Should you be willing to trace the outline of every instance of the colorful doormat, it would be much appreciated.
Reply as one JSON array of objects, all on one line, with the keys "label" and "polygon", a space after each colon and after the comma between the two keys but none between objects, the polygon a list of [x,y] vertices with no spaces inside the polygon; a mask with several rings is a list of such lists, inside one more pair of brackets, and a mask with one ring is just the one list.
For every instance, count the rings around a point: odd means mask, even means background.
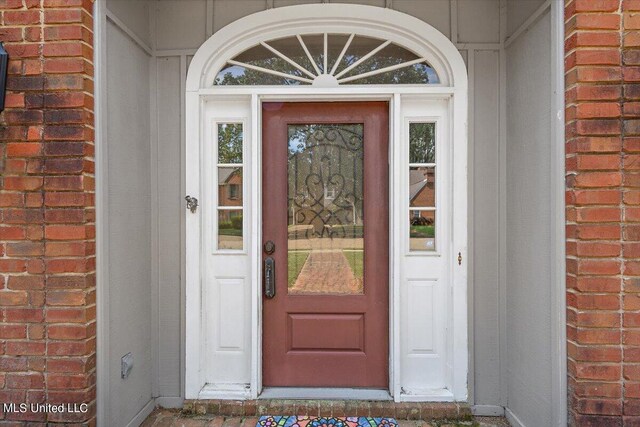
[{"label": "colorful doormat", "polygon": [[399,423],[393,418],[379,417],[326,417],[304,416],[261,416],[257,423],[256,427],[397,427]]}]

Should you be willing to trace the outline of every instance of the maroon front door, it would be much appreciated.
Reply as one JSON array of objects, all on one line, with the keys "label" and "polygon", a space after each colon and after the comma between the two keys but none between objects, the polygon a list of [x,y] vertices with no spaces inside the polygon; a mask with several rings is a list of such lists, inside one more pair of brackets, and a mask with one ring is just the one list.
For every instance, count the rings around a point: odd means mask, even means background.
[{"label": "maroon front door", "polygon": [[[388,237],[388,102],[335,102],[331,103],[263,103],[262,165],[263,197],[263,376],[263,386],[388,388]],[[270,278],[274,278],[275,295],[269,299]]]}]

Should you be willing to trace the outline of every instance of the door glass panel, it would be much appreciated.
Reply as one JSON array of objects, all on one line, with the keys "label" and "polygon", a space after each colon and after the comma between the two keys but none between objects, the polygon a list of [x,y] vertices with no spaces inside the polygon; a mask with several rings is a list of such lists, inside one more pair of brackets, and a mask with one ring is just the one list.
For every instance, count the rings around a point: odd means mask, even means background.
[{"label": "door glass panel", "polygon": [[409,128],[409,137],[410,163],[419,163],[423,164],[428,163],[435,163],[435,123],[410,123]]},{"label": "door glass panel", "polygon": [[243,204],[242,186],[243,182],[242,173],[242,167],[218,167],[218,202],[219,206],[236,206],[241,207]]},{"label": "door glass panel", "polygon": [[410,224],[410,251],[435,251],[435,216],[436,212],[433,210],[410,210],[410,216],[409,220]]},{"label": "door glass panel", "polygon": [[364,287],[363,279],[364,251],[363,172],[363,124],[302,124],[288,126],[288,274],[289,294],[362,294]]},{"label": "door glass panel", "polygon": [[421,167],[411,166],[409,175],[410,203],[410,207],[435,207],[435,181],[436,177],[435,172],[435,167]]},{"label": "door glass panel", "polygon": [[436,124],[432,122],[414,122],[409,124],[409,218],[410,238],[409,250],[413,252],[420,251],[436,251],[436,245],[435,239],[436,195]]},{"label": "door glass panel", "polygon": [[233,164],[242,163],[243,133],[242,123],[220,123],[218,126],[218,164]]},{"label": "door glass panel", "polygon": [[240,209],[218,209],[218,249],[223,250],[243,250],[243,211]]}]

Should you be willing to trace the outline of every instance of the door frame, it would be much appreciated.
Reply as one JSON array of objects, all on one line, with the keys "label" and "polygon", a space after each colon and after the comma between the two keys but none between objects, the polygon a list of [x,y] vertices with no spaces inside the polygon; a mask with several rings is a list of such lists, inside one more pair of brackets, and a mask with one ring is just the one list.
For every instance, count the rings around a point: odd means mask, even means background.
[{"label": "door frame", "polygon": [[[401,115],[402,99],[430,101],[446,100],[449,104],[447,121],[452,133],[449,139],[456,148],[455,158],[463,161],[453,160],[454,174],[460,177],[453,182],[454,203],[461,207],[454,223],[454,252],[461,252],[464,259],[468,258],[466,243],[467,237],[467,190],[466,161],[467,157],[466,126],[455,132],[455,113],[466,107],[466,103],[456,102],[455,90],[450,88],[423,88],[419,90],[415,88],[400,88],[349,88],[337,94],[335,89],[297,88],[273,88],[247,89],[233,95],[250,99],[250,114],[246,122],[252,129],[249,141],[245,141],[245,147],[251,154],[252,160],[244,166],[251,170],[251,182],[247,185],[253,189],[262,189],[261,159],[262,155],[261,124],[262,102],[389,101],[389,172],[390,234],[396,229],[396,225],[404,215],[403,208],[393,202],[399,198],[399,182],[393,179],[402,168],[401,158],[396,151],[400,141],[404,121]],[[467,382],[468,364],[467,320],[467,268],[453,269],[451,277],[453,283],[451,325],[457,333],[448,345],[455,349],[450,360],[453,391],[423,395],[402,395],[400,380],[400,253],[402,245],[397,233],[390,235],[389,320],[389,392],[395,401],[465,401],[468,396]],[[230,388],[208,387],[203,383],[200,370],[205,362],[201,344],[207,339],[203,337],[203,314],[187,308],[186,399],[257,399],[263,390],[262,383],[262,277],[261,238],[253,239],[247,251],[253,253],[251,275],[251,374],[250,387]],[[201,236],[201,218],[199,209],[194,215],[187,214],[187,307],[204,307],[201,297],[201,238],[196,239],[192,236]],[[202,139],[187,141],[187,164],[203,165],[200,149],[207,138],[203,135]],[[252,236],[262,236],[262,211],[254,208],[247,229]],[[193,190],[193,183],[200,187],[200,168],[187,168],[187,194],[201,194]],[[237,99],[226,93],[220,95],[194,95],[193,100],[199,104],[218,99]],[[262,206],[262,191],[250,191],[252,207]],[[204,108],[196,117],[196,128],[200,131],[204,118]]]},{"label": "door frame", "polygon": [[[452,162],[454,180],[452,184],[453,227],[451,253],[452,260],[459,252],[465,261],[463,265],[451,270],[450,317],[451,338],[448,344],[448,388],[411,394],[401,393],[400,372],[400,242],[396,232],[390,239],[389,390],[395,401],[467,401],[469,394],[468,386],[469,358],[467,296],[468,235],[467,224],[467,73],[462,57],[451,41],[436,29],[414,17],[390,10],[380,15],[379,8],[367,6],[322,4],[294,6],[265,11],[240,19],[214,34],[197,52],[189,69],[186,87],[186,194],[203,199],[201,170],[204,165],[202,150],[207,138],[204,130],[206,102],[222,99],[242,99],[251,104],[246,123],[251,126],[250,139],[244,143],[252,158],[245,166],[251,171],[250,190],[251,219],[244,229],[252,236],[261,236],[261,166],[261,102],[312,101],[388,101],[390,106],[389,142],[390,156],[390,232],[394,231],[405,211],[394,202],[399,196],[399,183],[392,179],[403,166],[395,149],[401,139],[403,120],[401,109],[403,100],[448,100],[447,127],[455,156]],[[411,43],[414,48],[432,61],[443,83],[436,85],[401,85],[344,86],[333,88],[322,88],[311,86],[285,87],[239,87],[211,86],[213,71],[235,53],[261,38],[284,35],[283,22],[288,24],[287,32],[294,34],[301,28],[317,28],[322,31],[348,31],[355,27],[401,43]],[[261,372],[262,358],[262,298],[261,239],[252,239],[246,250],[251,257],[251,271],[249,276],[251,316],[250,374],[250,382],[237,384],[207,384],[204,375],[207,361],[203,349],[207,340],[204,325],[206,307],[203,300],[202,209],[186,214],[186,287],[185,398],[190,399],[224,398],[229,399],[256,399],[262,390]],[[254,35],[247,35],[247,28],[254,28]]]}]

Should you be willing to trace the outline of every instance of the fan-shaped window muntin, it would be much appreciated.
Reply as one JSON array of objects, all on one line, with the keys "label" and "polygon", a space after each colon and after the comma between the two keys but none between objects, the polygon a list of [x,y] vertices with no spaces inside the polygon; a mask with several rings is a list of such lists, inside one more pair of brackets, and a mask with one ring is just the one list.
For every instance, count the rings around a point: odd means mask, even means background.
[{"label": "fan-shaped window muntin", "polygon": [[218,73],[214,81],[214,85],[301,85],[334,86],[345,84],[361,85],[366,84],[439,84],[440,80],[436,72],[426,59],[393,42],[356,34],[332,34],[324,33],[299,35],[263,41],[230,59]]}]

